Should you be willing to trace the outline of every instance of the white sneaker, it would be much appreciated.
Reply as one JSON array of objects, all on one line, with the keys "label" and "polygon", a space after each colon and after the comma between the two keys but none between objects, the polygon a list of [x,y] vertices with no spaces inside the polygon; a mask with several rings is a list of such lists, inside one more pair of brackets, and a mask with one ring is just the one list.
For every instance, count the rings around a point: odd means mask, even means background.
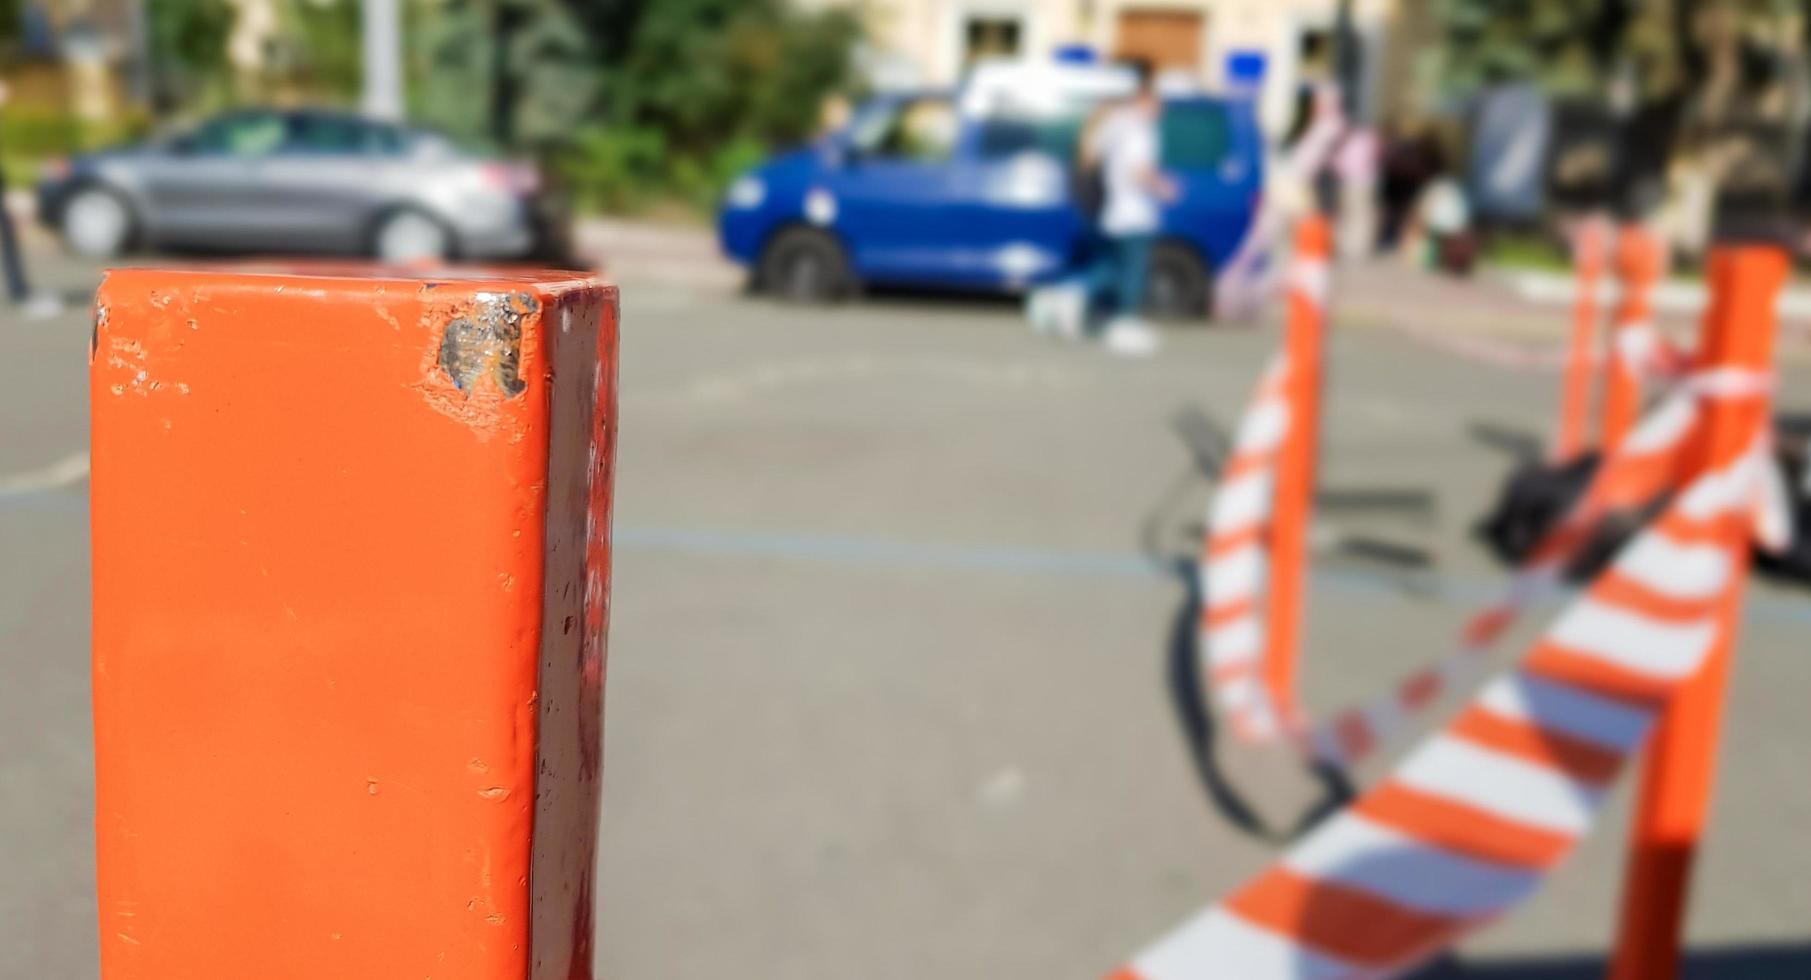
[{"label": "white sneaker", "polygon": [[1027,320],[1034,334],[1043,335],[1050,333],[1053,328],[1049,311],[1049,295],[1046,289],[1039,287],[1034,287],[1025,296],[1025,312]]},{"label": "white sneaker", "polygon": [[20,312],[28,319],[44,319],[56,316],[63,311],[64,306],[61,300],[52,293],[38,293],[28,296],[20,305]]},{"label": "white sneaker", "polygon": [[1147,357],[1155,354],[1161,345],[1160,338],[1156,331],[1139,319],[1128,317],[1119,317],[1109,322],[1102,336],[1102,343],[1108,351],[1117,355],[1131,357]]},{"label": "white sneaker", "polygon": [[1052,303],[1055,336],[1070,342],[1081,340],[1085,332],[1088,314],[1089,296],[1087,289],[1077,285],[1068,284],[1058,288]]}]

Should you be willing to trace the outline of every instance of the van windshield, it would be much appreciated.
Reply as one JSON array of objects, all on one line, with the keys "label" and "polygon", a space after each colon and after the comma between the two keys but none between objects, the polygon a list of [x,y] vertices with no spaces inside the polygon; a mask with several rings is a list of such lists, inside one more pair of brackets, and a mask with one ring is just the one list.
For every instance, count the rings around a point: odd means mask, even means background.
[{"label": "van windshield", "polygon": [[953,151],[960,124],[955,105],[950,99],[939,97],[876,101],[859,111],[849,125],[849,144],[859,152],[879,157],[931,162],[947,159]]}]

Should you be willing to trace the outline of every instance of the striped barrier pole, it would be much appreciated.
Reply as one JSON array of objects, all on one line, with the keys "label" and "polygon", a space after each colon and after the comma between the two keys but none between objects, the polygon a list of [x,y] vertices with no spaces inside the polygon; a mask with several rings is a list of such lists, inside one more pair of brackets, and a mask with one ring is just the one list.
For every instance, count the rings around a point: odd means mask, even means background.
[{"label": "striped barrier pole", "polygon": [[[1144,950],[1114,976],[1120,980],[1179,980],[1223,976],[1252,980],[1403,976],[1459,938],[1507,914],[1573,849],[1597,816],[1617,775],[1664,722],[1683,734],[1658,736],[1656,753],[1708,757],[1705,719],[1662,722],[1681,705],[1717,703],[1699,695],[1733,641],[1750,538],[1777,539],[1780,521],[1768,517],[1770,475],[1765,350],[1706,344],[1715,355],[1611,454],[1583,504],[1586,513],[1667,486],[1680,487],[1661,514],[1624,547],[1514,668],[1484,687],[1463,711],[1346,810],[1315,828],[1270,868]],[[1708,323],[1762,320],[1784,273],[1751,251],[1718,253],[1713,265],[1717,304]],[[1638,824],[1637,843],[1651,847],[1651,868],[1627,903],[1648,915],[1676,907],[1684,886],[1678,839],[1643,837]],[[1700,817],[1709,768],[1672,764],[1664,769],[1667,795]],[[1628,932],[1649,960],[1631,962],[1619,980],[1669,976],[1649,968],[1667,920]],[[1730,280],[1732,268],[1772,280],[1744,290]]]},{"label": "striped barrier pole", "polygon": [[1355,765],[1403,732],[1446,693],[1467,687],[1494,644],[1531,602],[1548,592],[1606,512],[1641,507],[1681,481],[1698,421],[1698,381],[1690,381],[1668,395],[1616,448],[1608,452],[1574,511],[1540,543],[1498,599],[1470,617],[1456,644],[1443,655],[1374,697],[1315,720],[1285,710],[1291,705],[1275,700],[1266,682],[1269,657],[1278,652],[1268,639],[1273,540],[1280,467],[1297,417],[1290,350],[1286,343],[1264,374],[1241,421],[1208,511],[1199,564],[1201,576],[1200,644],[1207,656],[1207,685],[1215,709],[1243,742],[1262,744],[1287,736],[1313,757],[1344,767]]},{"label": "striped barrier pole", "polygon": [[1338,980],[1405,976],[1459,939],[1496,921],[1529,896],[1590,829],[1613,784],[1678,690],[1697,677],[1730,632],[1754,518],[1754,497],[1767,461],[1764,429],[1754,425],[1744,445],[1719,442],[1712,461],[1566,610],[1516,666],[1485,686],[1459,714],[1346,809],[1322,822],[1268,867],[1134,956],[1113,980],[1199,980],[1210,976],[1250,980]]},{"label": "striped barrier pole", "polygon": [[1297,228],[1286,291],[1285,387],[1290,419],[1277,459],[1271,532],[1270,581],[1266,606],[1264,680],[1271,705],[1285,723],[1292,723],[1296,709],[1296,670],[1304,612],[1309,533],[1315,489],[1324,370],[1324,347],[1331,268],[1332,229],[1327,217],[1317,212],[1303,218]]},{"label": "striped barrier pole", "polygon": [[1569,343],[1563,371],[1560,416],[1554,452],[1555,460],[1571,459],[1589,448],[1588,417],[1599,355],[1597,329],[1599,287],[1605,266],[1609,234],[1606,220],[1599,216],[1588,216],[1578,220],[1571,229],[1571,241],[1576,290]]},{"label": "striped barrier pole", "polygon": [[91,363],[93,670],[99,935],[102,980],[397,980],[590,980],[615,411],[616,294],[593,280],[552,274],[407,276],[322,270],[266,273],[134,270],[109,273],[98,294]]},{"label": "striped barrier pole", "polygon": [[1642,378],[1661,369],[1671,350],[1654,324],[1653,292],[1665,270],[1665,244],[1653,230],[1636,222],[1621,226],[1616,236],[1614,266],[1621,293],[1611,320],[1609,355],[1605,362],[1601,415],[1601,439],[1604,452],[1612,451],[1634,424],[1640,404]]},{"label": "striped barrier pole", "polygon": [[[1670,980],[1678,975],[1681,933],[1694,853],[1703,829],[1712,788],[1725,686],[1739,616],[1740,578],[1747,570],[1746,552],[1736,563],[1737,581],[1726,598],[1727,624],[1704,665],[1668,699],[1649,746],[1638,794],[1615,953],[1611,980]],[[1710,376],[1728,379],[1726,396],[1707,398],[1703,455],[1696,465],[1705,472],[1769,424],[1769,398],[1750,390],[1771,374],[1776,323],[1775,304],[1789,272],[1789,259],[1783,249],[1765,246],[1737,246],[1716,251],[1711,260],[1712,302],[1705,319],[1699,367]]]}]

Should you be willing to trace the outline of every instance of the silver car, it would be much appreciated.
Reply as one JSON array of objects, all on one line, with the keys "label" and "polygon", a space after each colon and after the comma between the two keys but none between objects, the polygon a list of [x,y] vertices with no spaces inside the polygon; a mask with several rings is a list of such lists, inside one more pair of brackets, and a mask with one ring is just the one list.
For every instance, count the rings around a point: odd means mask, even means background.
[{"label": "silver car", "polygon": [[438,134],[337,112],[314,110],[247,110],[219,116],[181,133],[76,158],[48,169],[38,188],[39,219],[59,232],[74,252],[108,258],[136,248],[182,248],[232,252],[366,254],[392,263],[444,259],[526,259],[559,264],[566,261],[566,215],[533,166],[472,155]]}]

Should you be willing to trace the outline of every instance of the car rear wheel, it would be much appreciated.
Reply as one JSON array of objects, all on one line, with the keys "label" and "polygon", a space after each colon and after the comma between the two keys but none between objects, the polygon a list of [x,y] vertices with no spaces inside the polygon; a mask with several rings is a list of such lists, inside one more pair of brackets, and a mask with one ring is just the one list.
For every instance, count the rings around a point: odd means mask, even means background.
[{"label": "car rear wheel", "polygon": [[405,209],[391,213],[379,223],[373,237],[373,252],[378,259],[386,263],[401,264],[444,261],[452,256],[452,234],[440,221],[419,211]]},{"label": "car rear wheel", "polygon": [[62,235],[69,248],[80,255],[96,258],[114,258],[124,253],[131,241],[134,221],[130,208],[119,195],[102,187],[92,186],[79,189],[64,203],[59,224]]},{"label": "car rear wheel", "polygon": [[1206,264],[1192,248],[1175,242],[1160,242],[1152,250],[1146,288],[1146,307],[1152,317],[1168,321],[1175,321],[1206,318],[1211,307],[1212,275]]},{"label": "car rear wheel", "polygon": [[764,249],[758,268],[757,282],[760,288],[783,300],[802,303],[827,303],[846,297],[853,287],[853,279],[840,243],[826,232],[806,228],[790,228],[779,233]]}]

